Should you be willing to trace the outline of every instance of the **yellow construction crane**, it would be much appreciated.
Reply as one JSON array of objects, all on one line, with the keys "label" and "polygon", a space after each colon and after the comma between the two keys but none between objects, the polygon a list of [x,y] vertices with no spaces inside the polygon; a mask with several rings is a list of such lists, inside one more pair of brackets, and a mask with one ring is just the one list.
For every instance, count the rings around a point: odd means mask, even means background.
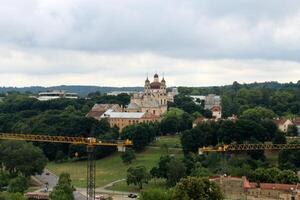
[{"label": "yellow construction crane", "polygon": [[199,148],[199,154],[215,152],[232,152],[243,151],[262,150],[282,150],[287,149],[285,150],[292,149],[300,149],[300,144],[230,144],[228,145],[224,144],[226,145],[221,145],[213,147],[205,147]]},{"label": "yellow construction crane", "polygon": [[118,151],[125,151],[126,146],[130,146],[134,144],[129,140],[122,141],[124,140],[109,141],[99,140],[97,138],[91,137],[86,138],[82,137],[75,137],[55,136],[43,135],[23,134],[0,133],[0,139],[5,140],[19,140],[37,142],[61,143],[77,145],[86,145],[88,154],[87,171],[87,200],[95,200],[95,185],[96,169],[94,153],[94,148],[100,146],[114,146],[118,148]]}]

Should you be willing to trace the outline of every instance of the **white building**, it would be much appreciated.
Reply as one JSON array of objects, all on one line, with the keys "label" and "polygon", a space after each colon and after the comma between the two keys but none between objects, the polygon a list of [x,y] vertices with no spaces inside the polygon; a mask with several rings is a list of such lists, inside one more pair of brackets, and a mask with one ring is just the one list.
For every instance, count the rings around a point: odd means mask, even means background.
[{"label": "white building", "polygon": [[101,115],[100,119],[107,119],[111,127],[116,126],[118,127],[121,132],[126,126],[127,126],[139,123],[146,123],[158,121],[160,120],[160,117],[150,113],[140,112],[117,112],[112,109],[109,109]]},{"label": "white building", "polygon": [[275,120],[275,122],[277,125],[279,129],[280,130],[285,133],[289,132],[288,131],[288,128],[293,125],[293,122],[291,120],[287,119],[277,119],[279,120]]},{"label": "white building", "polygon": [[172,91],[170,92],[168,92],[167,97],[169,102],[174,102],[174,97],[179,94],[179,93],[177,88],[172,88]]},{"label": "white building", "polygon": [[201,102],[205,102],[206,96],[200,95],[190,95],[190,96],[193,100],[195,104],[200,105],[201,105]]},{"label": "white building", "polygon": [[38,97],[37,98],[38,100],[43,101],[51,100],[56,99],[63,98],[74,99],[78,99],[78,94],[76,93],[69,93],[65,91],[61,90],[52,90],[54,91],[43,92],[39,93]]},{"label": "white building", "polygon": [[204,104],[204,109],[209,110],[211,110],[212,114],[212,116],[216,119],[220,119],[222,116],[221,98],[221,97],[214,94],[210,94],[206,96],[200,95],[190,95],[190,96],[197,105],[201,105]]},{"label": "white building", "polygon": [[222,111],[220,106],[216,105],[212,107],[212,109],[211,107],[212,117],[216,119],[216,120],[221,119],[222,115]]},{"label": "white building", "polygon": [[209,94],[209,95],[205,97],[205,107],[203,108],[207,109],[211,109],[215,106],[220,106],[221,104],[221,97],[214,94]]},{"label": "white building", "polygon": [[107,94],[107,95],[112,96],[116,96],[122,94],[126,94],[130,95],[138,92],[132,91],[113,91],[108,93]]},{"label": "white building", "polygon": [[217,95],[213,94],[210,94],[206,96],[202,95],[190,95],[190,96],[196,104],[200,105],[200,104],[204,103],[204,108],[209,110],[214,106],[220,106],[221,104],[221,97]]},{"label": "white building", "polygon": [[150,83],[149,79],[148,78],[146,79],[143,92],[133,94],[133,96],[129,105],[127,106],[126,111],[129,112],[141,112],[150,113],[157,116],[160,116],[167,111],[167,105],[168,99],[166,87],[166,82],[164,78],[160,81],[159,82],[159,77],[157,73],[156,75],[155,73],[153,82]]}]

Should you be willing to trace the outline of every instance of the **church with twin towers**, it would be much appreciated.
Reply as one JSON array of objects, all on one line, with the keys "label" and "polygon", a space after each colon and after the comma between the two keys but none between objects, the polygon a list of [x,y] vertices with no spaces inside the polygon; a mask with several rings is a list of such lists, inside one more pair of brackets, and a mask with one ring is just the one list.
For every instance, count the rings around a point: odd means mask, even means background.
[{"label": "church with twin towers", "polygon": [[164,78],[164,77],[160,80],[158,75],[156,72],[151,83],[147,76],[145,81],[144,90],[143,92],[134,94],[129,105],[127,107],[127,112],[143,112],[151,114],[158,116],[160,116],[167,111],[167,104],[170,99],[169,94],[168,96],[166,82]]}]

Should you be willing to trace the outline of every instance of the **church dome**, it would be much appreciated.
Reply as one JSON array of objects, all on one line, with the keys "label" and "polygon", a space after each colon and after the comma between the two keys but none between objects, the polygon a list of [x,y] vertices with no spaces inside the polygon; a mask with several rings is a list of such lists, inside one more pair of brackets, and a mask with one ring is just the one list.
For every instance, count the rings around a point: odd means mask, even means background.
[{"label": "church dome", "polygon": [[161,83],[159,82],[153,82],[150,84],[150,88],[153,89],[160,89]]},{"label": "church dome", "polygon": [[161,82],[164,83],[166,83],[165,79],[163,78]]},{"label": "church dome", "polygon": [[159,77],[157,73],[154,75],[154,78],[158,78]]},{"label": "church dome", "polygon": [[149,78],[148,80],[148,76],[145,82],[148,83],[150,83]]}]

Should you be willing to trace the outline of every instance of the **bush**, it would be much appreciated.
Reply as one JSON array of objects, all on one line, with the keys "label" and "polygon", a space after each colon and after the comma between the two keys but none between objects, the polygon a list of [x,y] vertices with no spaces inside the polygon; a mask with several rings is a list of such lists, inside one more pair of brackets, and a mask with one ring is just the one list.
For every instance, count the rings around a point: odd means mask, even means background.
[{"label": "bush", "polygon": [[25,190],[27,190],[28,186],[27,178],[23,176],[17,176],[17,177],[9,181],[8,191],[12,193],[18,193],[16,192],[23,193],[24,193]]}]

